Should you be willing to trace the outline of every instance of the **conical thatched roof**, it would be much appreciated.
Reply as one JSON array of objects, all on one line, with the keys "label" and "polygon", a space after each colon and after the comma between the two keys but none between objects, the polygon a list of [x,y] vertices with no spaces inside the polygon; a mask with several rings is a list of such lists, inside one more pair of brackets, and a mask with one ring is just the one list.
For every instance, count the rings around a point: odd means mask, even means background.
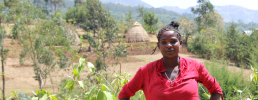
[{"label": "conical thatched roof", "polygon": [[149,41],[149,37],[147,32],[145,30],[140,23],[136,22],[135,22],[133,26],[126,34],[127,41],[128,43],[143,42],[147,42]]}]

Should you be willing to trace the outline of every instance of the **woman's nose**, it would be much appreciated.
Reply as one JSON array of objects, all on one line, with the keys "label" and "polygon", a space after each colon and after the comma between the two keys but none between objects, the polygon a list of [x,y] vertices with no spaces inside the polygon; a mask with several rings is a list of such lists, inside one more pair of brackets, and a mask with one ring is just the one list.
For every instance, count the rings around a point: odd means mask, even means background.
[{"label": "woman's nose", "polygon": [[168,43],[167,46],[167,48],[171,48],[173,45],[170,43]]}]

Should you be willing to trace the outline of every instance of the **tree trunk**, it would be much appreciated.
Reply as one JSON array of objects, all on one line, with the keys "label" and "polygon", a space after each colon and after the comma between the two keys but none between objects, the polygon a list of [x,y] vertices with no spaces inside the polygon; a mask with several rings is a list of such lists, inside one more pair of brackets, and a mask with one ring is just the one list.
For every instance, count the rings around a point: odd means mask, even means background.
[{"label": "tree trunk", "polygon": [[56,16],[56,4],[54,4],[55,14]]},{"label": "tree trunk", "polygon": [[[4,53],[3,48],[1,48],[1,55],[2,61],[1,59],[2,63],[2,73],[3,87],[2,91],[3,95],[3,100],[5,100],[5,78],[4,73],[5,75],[4,70],[4,57],[3,59],[4,55],[3,51]],[[3,46],[2,45],[2,47],[3,47]]]},{"label": "tree trunk", "polygon": [[52,2],[52,0],[50,0],[50,1],[51,13],[53,11]]},{"label": "tree trunk", "polygon": [[38,76],[38,79],[40,90],[42,90],[42,84],[43,86],[42,82],[43,84],[42,80],[41,71],[39,71],[37,72]]},{"label": "tree trunk", "polygon": [[[1,56],[2,60],[1,58],[2,64],[2,77],[3,85],[2,94],[3,92],[2,96],[3,94],[3,100],[5,100],[5,78],[4,73],[5,75],[4,70],[4,55],[3,42],[3,38],[2,36],[2,41],[1,52]],[[1,25],[1,15],[0,18],[0,28],[2,28]]]}]

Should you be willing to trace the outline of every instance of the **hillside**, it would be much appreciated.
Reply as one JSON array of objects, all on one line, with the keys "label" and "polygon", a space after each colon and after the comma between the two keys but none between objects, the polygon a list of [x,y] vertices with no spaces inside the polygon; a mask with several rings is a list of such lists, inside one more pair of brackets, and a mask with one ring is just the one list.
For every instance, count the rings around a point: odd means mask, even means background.
[{"label": "hillside", "polygon": [[[215,6],[215,10],[217,10],[219,14],[223,17],[225,22],[229,22],[233,21],[238,22],[239,19],[243,21],[244,23],[248,23],[253,22],[258,23],[258,19],[255,17],[258,16],[258,10],[252,10],[239,6],[232,5],[228,5],[226,6]],[[190,8],[184,9],[178,8],[180,7],[170,6],[164,6],[160,8],[163,8],[169,11],[174,11],[180,14],[185,13],[191,13],[191,9]]]},{"label": "hillside", "polygon": [[[102,3],[103,7],[110,10],[112,16],[118,20],[119,21],[121,20],[121,16],[123,16],[125,20],[126,13],[130,10],[129,9],[132,11],[132,15],[133,19],[140,22],[142,20],[136,16],[140,15],[139,14],[137,10],[137,6],[142,5],[144,6],[146,11],[153,12],[159,17],[159,24],[164,23],[162,22],[168,23],[173,20],[179,19],[182,15],[178,13],[173,11],[169,11],[162,8],[154,8],[150,5],[140,0],[100,0]],[[74,5],[74,1],[72,0],[63,0],[65,1],[65,5],[66,9],[63,9],[64,11],[65,12],[69,6],[73,7]],[[186,16],[189,19],[193,20],[194,16],[190,14],[185,14],[182,16]]]},{"label": "hillside", "polygon": [[143,6],[147,8],[151,8],[154,6],[149,5],[149,4],[144,2],[140,0],[100,0],[101,2],[106,3],[112,3],[124,5],[129,6],[139,6],[139,5]]},{"label": "hillside", "polygon": [[[130,9],[132,13],[133,19],[137,21],[140,21],[141,19],[137,17],[139,14],[139,12],[137,10],[137,6],[127,6],[117,3],[119,4],[109,3],[102,3],[104,7],[105,8],[110,10],[112,15],[113,16],[118,20],[122,19],[121,18],[121,15],[125,18],[126,15],[129,10]],[[179,19],[182,15],[177,13],[173,11],[168,11],[162,8],[145,8],[146,11],[150,12],[154,12],[159,19],[159,24],[164,23],[162,22],[168,23],[173,20],[175,20]],[[185,14],[182,16],[186,16],[189,19],[193,20],[195,16],[194,16],[190,14]]]}]

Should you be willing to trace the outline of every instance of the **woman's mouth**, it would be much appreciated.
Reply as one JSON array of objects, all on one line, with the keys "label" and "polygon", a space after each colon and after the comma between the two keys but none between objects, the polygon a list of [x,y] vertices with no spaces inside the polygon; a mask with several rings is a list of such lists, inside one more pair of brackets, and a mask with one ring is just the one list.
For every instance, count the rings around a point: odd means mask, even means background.
[{"label": "woman's mouth", "polygon": [[172,53],[176,51],[171,50],[169,51],[167,51],[165,52]]}]

